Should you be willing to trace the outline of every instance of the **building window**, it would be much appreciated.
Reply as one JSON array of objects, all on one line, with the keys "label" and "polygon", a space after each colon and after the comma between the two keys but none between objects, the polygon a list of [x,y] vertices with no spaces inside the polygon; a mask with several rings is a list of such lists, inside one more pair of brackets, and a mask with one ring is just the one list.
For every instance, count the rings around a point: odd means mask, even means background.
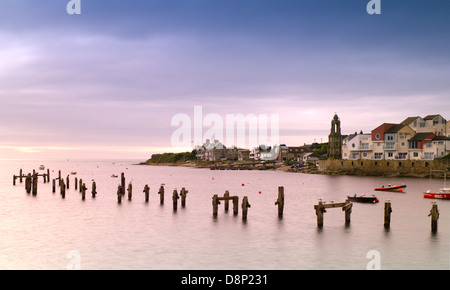
[{"label": "building window", "polygon": [[376,137],[375,135],[376,140],[379,140],[381,138],[380,134],[376,134]]}]

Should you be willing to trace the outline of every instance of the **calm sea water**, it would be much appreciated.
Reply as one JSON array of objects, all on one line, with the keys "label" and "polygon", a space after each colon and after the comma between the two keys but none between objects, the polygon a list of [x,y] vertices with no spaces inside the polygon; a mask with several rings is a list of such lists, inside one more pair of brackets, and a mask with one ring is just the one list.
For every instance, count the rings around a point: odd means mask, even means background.
[{"label": "calm sea water", "polygon": [[[77,264],[81,269],[197,269],[255,269],[259,270],[270,269],[282,270],[299,269],[365,269],[373,257],[367,255],[372,249],[379,252],[381,269],[450,269],[450,201],[437,200],[440,214],[437,234],[432,234],[429,215],[432,200],[422,198],[422,192],[429,189],[437,189],[443,186],[443,180],[312,175],[267,171],[213,171],[206,169],[142,166],[132,165],[135,161],[42,161],[2,160],[0,166],[0,269],[65,269]],[[25,192],[24,183],[12,186],[12,177],[21,168],[27,173],[39,168],[40,163],[51,169],[51,179],[56,177],[59,169],[65,177],[73,171],[86,182],[88,189],[86,200],[82,201],[80,193],[74,189],[74,176],[70,175],[71,183],[63,200],[58,191],[53,195],[50,182],[45,184],[39,179],[38,195],[34,197]],[[314,206],[320,198],[326,201],[343,202],[348,194],[377,194],[380,204],[353,204],[350,227],[344,226],[344,214],[340,208],[328,209],[325,215],[323,229],[317,228]],[[228,189],[231,195],[248,196],[250,206],[247,222],[242,220],[240,207],[238,216],[224,212],[222,203],[217,219],[212,217],[212,198],[214,194],[222,195]],[[111,178],[112,174],[119,174],[125,172],[126,183],[133,183],[133,197],[131,202],[125,198],[118,205],[116,191],[121,178]],[[186,207],[173,212],[172,191],[184,187],[189,190]],[[389,183],[396,184],[407,183],[406,193],[374,192],[373,188]],[[279,220],[275,204],[278,186],[285,186],[285,202],[284,217]],[[384,202],[391,199],[393,212],[390,231],[386,231],[383,226]],[[165,184],[165,205],[160,205],[158,191],[161,183]],[[150,186],[150,203],[145,203],[143,189],[146,183]],[[96,181],[98,195],[94,200],[90,194],[92,180]]]}]

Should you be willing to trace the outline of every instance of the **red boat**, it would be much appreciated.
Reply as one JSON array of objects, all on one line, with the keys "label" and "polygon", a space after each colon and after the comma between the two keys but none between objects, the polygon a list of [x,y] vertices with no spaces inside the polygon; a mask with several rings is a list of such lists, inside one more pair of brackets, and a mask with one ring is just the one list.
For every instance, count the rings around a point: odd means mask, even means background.
[{"label": "red boat", "polygon": [[434,193],[429,190],[428,191],[423,193],[425,199],[426,198],[444,199],[450,199],[450,188],[441,188],[438,193]]},{"label": "red boat", "polygon": [[384,185],[381,187],[375,188],[376,191],[389,191],[404,192],[404,188],[406,188],[406,185],[402,184],[403,185],[396,185],[392,186],[390,183],[386,188]]},{"label": "red boat", "polygon": [[[425,199],[426,198],[445,199],[450,199],[450,188],[447,187],[446,184],[447,171],[442,171],[444,172],[444,188],[441,188],[438,193],[434,192],[431,192],[431,190],[429,190],[423,193]],[[430,179],[432,175],[431,173],[434,171],[441,171],[443,170],[430,170]]]}]

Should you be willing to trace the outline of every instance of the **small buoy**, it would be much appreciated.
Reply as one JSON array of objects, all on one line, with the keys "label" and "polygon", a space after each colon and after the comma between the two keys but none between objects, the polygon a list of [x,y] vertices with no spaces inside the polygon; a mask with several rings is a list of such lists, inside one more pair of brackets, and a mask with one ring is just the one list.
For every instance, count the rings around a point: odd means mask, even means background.
[{"label": "small buoy", "polygon": [[259,191],[259,195],[260,194],[263,192]]},{"label": "small buoy", "polygon": [[244,182],[243,184],[242,182],[242,186],[245,186]]},{"label": "small buoy", "polygon": [[211,179],[214,180],[214,177]]}]

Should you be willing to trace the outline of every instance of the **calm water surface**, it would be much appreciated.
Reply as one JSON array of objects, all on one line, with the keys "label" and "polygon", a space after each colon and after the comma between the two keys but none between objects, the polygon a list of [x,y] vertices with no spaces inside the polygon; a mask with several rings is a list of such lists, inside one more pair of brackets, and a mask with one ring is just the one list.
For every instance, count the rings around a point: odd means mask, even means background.
[{"label": "calm water surface", "polygon": [[[381,269],[449,269],[450,201],[437,200],[440,214],[437,234],[431,234],[430,218],[431,200],[422,198],[422,191],[443,187],[443,180],[312,175],[266,171],[215,171],[194,168],[139,166],[133,165],[136,161],[34,161],[2,160],[0,164],[0,269],[65,269],[74,261],[71,250],[78,254],[80,269],[281,269],[364,269],[371,260],[366,254],[373,249],[381,254]],[[74,176],[70,175],[71,183],[63,200],[58,191],[53,195],[50,182],[45,184],[39,179],[38,196],[26,195],[23,183],[12,186],[12,177],[21,168],[27,173],[39,168],[40,163],[51,169],[51,178],[56,178],[59,168],[64,178],[73,171],[86,182],[88,188],[86,200],[82,201],[80,193],[74,189]],[[350,227],[344,226],[344,214],[340,208],[328,209],[325,214],[323,230],[317,228],[314,206],[320,198],[326,201],[343,202],[348,194],[377,194],[380,204],[353,204]],[[227,189],[231,195],[248,196],[250,205],[247,222],[242,221],[241,208],[238,216],[224,212],[222,202],[217,219],[212,217],[212,197],[215,193],[222,196]],[[112,174],[119,174],[125,172],[126,183],[133,183],[133,197],[131,202],[125,198],[118,205],[116,191],[121,178],[111,178]],[[176,213],[172,207],[172,191],[184,187],[189,191],[185,209],[179,204]],[[387,183],[408,185],[406,193],[374,192],[373,188]],[[278,186],[285,186],[285,206],[283,219],[278,219],[276,202]],[[391,199],[393,212],[390,231],[383,229],[384,202]],[[160,205],[158,191],[161,183],[165,184],[165,205]],[[150,186],[150,203],[145,203],[143,189],[146,183]],[[90,194],[92,180],[96,181],[98,195],[94,200]]]}]

